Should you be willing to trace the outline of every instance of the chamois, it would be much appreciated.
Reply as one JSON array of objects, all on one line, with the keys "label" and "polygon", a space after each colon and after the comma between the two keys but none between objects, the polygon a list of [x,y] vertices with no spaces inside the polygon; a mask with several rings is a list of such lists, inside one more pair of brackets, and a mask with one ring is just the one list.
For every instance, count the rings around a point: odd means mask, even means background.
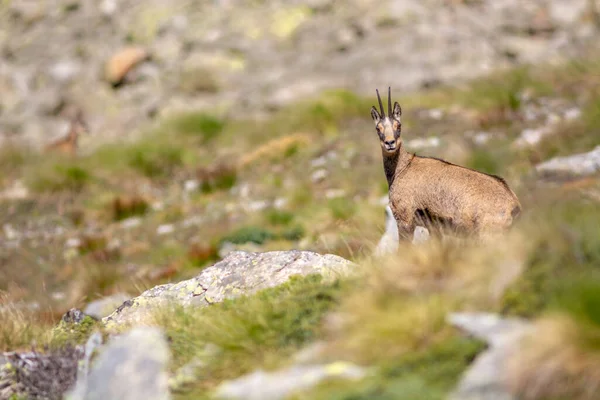
[{"label": "chamois", "polygon": [[479,237],[498,232],[506,231],[521,212],[521,205],[516,195],[502,178],[463,167],[435,158],[418,156],[405,150],[401,136],[401,108],[397,101],[392,108],[391,88],[388,88],[388,115],[385,114],[378,90],[376,90],[380,111],[373,106],[371,111],[382,150],[384,171],[389,187],[390,206],[398,228],[399,241],[411,239],[417,225],[421,222],[433,233],[440,234],[444,228],[449,228],[453,233],[472,235]]},{"label": "chamois", "polygon": [[45,152],[57,152],[69,155],[75,155],[78,147],[78,138],[80,134],[90,132],[85,121],[81,110],[76,110],[70,120],[70,126],[67,135],[49,144],[45,148]]}]

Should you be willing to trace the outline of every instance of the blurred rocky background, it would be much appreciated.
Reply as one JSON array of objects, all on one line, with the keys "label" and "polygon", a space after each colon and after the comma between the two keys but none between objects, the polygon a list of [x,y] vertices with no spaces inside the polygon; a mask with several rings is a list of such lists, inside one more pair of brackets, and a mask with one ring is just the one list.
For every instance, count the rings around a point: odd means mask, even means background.
[{"label": "blurred rocky background", "polygon": [[446,83],[454,84],[498,69],[529,62],[554,62],[585,54],[597,41],[598,14],[590,0],[517,1],[445,0],[350,1],[343,4],[325,0],[297,1],[169,1],[153,0],[142,3],[126,0],[78,0],[52,1],[13,0],[3,2],[0,10],[2,31],[0,35],[0,138],[17,137],[37,146],[68,129],[58,115],[63,105],[73,103],[84,108],[94,135],[89,145],[131,136],[151,120],[181,109],[205,110],[229,117],[262,115],[328,88],[347,88],[360,95],[372,95],[375,87],[392,84],[396,94]]}]

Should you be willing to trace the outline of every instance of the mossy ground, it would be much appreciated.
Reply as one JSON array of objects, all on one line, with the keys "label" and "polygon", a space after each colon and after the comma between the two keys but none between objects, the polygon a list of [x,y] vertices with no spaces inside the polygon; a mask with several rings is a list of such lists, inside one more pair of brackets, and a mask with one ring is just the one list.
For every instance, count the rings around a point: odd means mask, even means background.
[{"label": "mossy ground", "polygon": [[[193,276],[217,257],[218,246],[226,242],[268,250],[298,248],[337,254],[356,261],[366,270],[362,280],[325,285],[314,278],[306,278],[243,300],[231,301],[203,310],[176,310],[170,319],[158,319],[172,338],[173,371],[214,344],[223,351],[212,356],[205,377],[177,392],[180,399],[204,396],[223,379],[232,378],[257,367],[272,368],[285,365],[290,354],[317,338],[328,342],[328,356],[376,368],[375,375],[358,382],[322,386],[297,398],[384,399],[421,392],[433,399],[442,398],[482,345],[460,337],[443,319],[448,311],[474,309],[535,318],[546,314],[576,279],[598,280],[600,260],[600,176],[556,182],[536,180],[532,166],[551,157],[589,150],[600,144],[600,65],[595,58],[557,67],[527,67],[501,72],[460,87],[445,87],[402,96],[404,140],[410,151],[411,139],[438,136],[442,145],[416,151],[503,176],[520,197],[525,210],[513,233],[495,247],[482,248],[450,243],[403,249],[403,256],[375,261],[369,255],[384,229],[384,212],[379,200],[387,193],[378,142],[368,112],[375,99],[360,97],[346,91],[331,91],[279,111],[264,121],[227,120],[201,112],[173,116],[157,123],[156,128],[135,142],[108,145],[71,159],[41,155],[13,146],[0,151],[1,188],[7,188],[20,178],[31,191],[30,199],[1,200],[0,219],[6,241],[15,245],[0,248],[0,316],[11,323],[0,323],[0,349],[8,350],[51,341],[50,329],[65,310],[119,290],[135,294],[154,285]],[[551,113],[560,120],[540,143],[530,148],[516,148],[512,143],[524,129],[545,125]],[[522,269],[524,273],[507,287],[492,288],[506,270],[506,260]],[[570,120],[562,117],[569,108],[581,110],[580,117]],[[43,304],[38,308],[14,308],[16,302]],[[199,179],[198,189],[185,189],[187,181]],[[487,142],[471,139],[483,130]],[[341,316],[341,325],[331,315]],[[67,239],[78,239],[67,247]]]}]

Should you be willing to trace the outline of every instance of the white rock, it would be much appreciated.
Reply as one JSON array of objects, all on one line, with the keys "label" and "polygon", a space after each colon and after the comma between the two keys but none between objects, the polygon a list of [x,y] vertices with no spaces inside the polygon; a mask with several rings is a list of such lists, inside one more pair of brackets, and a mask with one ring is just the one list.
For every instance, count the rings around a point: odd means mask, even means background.
[{"label": "white rock", "polygon": [[81,244],[81,240],[78,238],[69,238],[65,243],[65,247],[68,248],[76,248],[80,246]]},{"label": "white rock", "polygon": [[8,240],[15,240],[19,238],[19,232],[12,227],[12,225],[7,223],[3,225],[3,229],[5,237]]},{"label": "white rock", "polygon": [[531,129],[526,129],[522,131],[521,135],[519,137],[513,144],[517,147],[523,147],[532,146],[538,143],[546,136],[551,132],[548,127],[543,127],[539,128]]},{"label": "white rock", "polygon": [[317,169],[311,176],[311,180],[316,183],[317,182],[319,182],[323,180],[327,177],[328,173],[325,169]]},{"label": "white rock", "polygon": [[132,400],[170,400],[171,396],[168,389],[168,374],[167,367],[170,360],[169,348],[164,334],[160,329],[153,327],[138,327],[114,338],[100,350],[98,355],[90,369],[89,375],[79,374],[75,389],[66,397],[71,400],[92,400],[109,399]]},{"label": "white rock", "polygon": [[407,146],[413,149],[417,149],[432,148],[437,147],[439,146],[441,142],[439,138],[437,137],[431,137],[427,138],[419,138],[407,141]]},{"label": "white rock", "polygon": [[116,12],[117,8],[117,0],[102,0],[100,4],[100,10],[104,15],[108,16],[112,15]]},{"label": "white rock", "polygon": [[284,399],[292,393],[304,389],[308,389],[327,379],[362,379],[366,373],[364,369],[355,365],[344,362],[335,362],[330,364],[320,365],[303,365],[293,366],[286,369],[273,372],[267,372],[259,370],[231,381],[226,381],[217,388],[216,397],[223,399],[266,400],[277,400]]},{"label": "white rock", "polygon": [[80,72],[82,67],[80,63],[73,61],[69,60],[65,60],[57,63],[53,65],[49,68],[49,73],[55,80],[59,82],[64,83],[68,82],[74,79]]},{"label": "white rock", "polygon": [[16,180],[13,185],[8,188],[2,192],[0,192],[0,198],[8,199],[13,200],[26,199],[29,195],[29,191],[26,187],[21,180]]},{"label": "white rock", "polygon": [[121,227],[125,229],[130,229],[136,227],[140,225],[142,221],[141,218],[137,217],[131,217],[121,221]]},{"label": "white rock", "polygon": [[258,201],[253,201],[248,203],[245,208],[249,211],[254,212],[261,211],[265,209],[269,206],[268,202],[264,200],[256,200]]},{"label": "white rock", "polygon": [[64,292],[53,292],[51,295],[52,299],[58,301],[62,300],[66,298],[66,296]]},{"label": "white rock", "polygon": [[582,113],[580,109],[575,107],[569,109],[564,112],[564,119],[567,120],[572,120],[576,119],[580,117]]},{"label": "white rock", "polygon": [[429,117],[436,120],[440,120],[443,116],[443,111],[439,109],[430,109],[429,112]]},{"label": "white rock", "polygon": [[482,400],[486,399],[503,400],[515,400],[506,386],[506,362],[520,339],[532,329],[532,324],[522,319],[512,318],[503,318],[495,314],[483,313],[450,313],[447,319],[448,322],[469,334],[488,343],[490,347],[479,355],[464,374],[457,387],[451,395],[449,400]]},{"label": "white rock", "polygon": [[184,227],[188,227],[202,224],[204,222],[204,218],[200,215],[196,215],[185,219],[181,224]]},{"label": "white rock", "polygon": [[342,189],[330,189],[325,192],[325,197],[328,199],[338,198],[346,196],[346,191]]},{"label": "white rock", "polygon": [[537,171],[543,173],[567,173],[575,175],[589,175],[600,172],[600,146],[598,146],[590,152],[561,157],[557,157],[539,164],[535,167]]},{"label": "white rock", "polygon": [[191,192],[195,191],[199,188],[200,184],[198,180],[186,180],[184,184],[184,190],[187,192]]},{"label": "white rock", "polygon": [[281,209],[287,205],[288,201],[286,198],[279,198],[275,199],[273,206],[277,209]]},{"label": "white rock", "polygon": [[473,137],[473,142],[478,145],[483,145],[487,143],[490,139],[493,136],[488,132],[477,132]]},{"label": "white rock", "polygon": [[321,156],[311,161],[311,166],[315,168],[324,166],[326,164],[327,160],[328,159],[324,156]]},{"label": "white rock", "polygon": [[158,227],[156,231],[157,235],[164,235],[173,233],[175,230],[175,226],[172,224],[163,224]]}]

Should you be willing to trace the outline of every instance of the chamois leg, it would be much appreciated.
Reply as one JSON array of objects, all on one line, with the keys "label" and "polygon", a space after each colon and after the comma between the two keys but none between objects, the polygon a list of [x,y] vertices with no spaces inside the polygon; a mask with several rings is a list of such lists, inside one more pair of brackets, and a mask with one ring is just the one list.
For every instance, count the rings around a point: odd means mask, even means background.
[{"label": "chamois leg", "polygon": [[410,241],[409,242],[413,240],[414,233],[416,226],[413,217],[408,220],[397,219],[398,235],[400,242]]}]

